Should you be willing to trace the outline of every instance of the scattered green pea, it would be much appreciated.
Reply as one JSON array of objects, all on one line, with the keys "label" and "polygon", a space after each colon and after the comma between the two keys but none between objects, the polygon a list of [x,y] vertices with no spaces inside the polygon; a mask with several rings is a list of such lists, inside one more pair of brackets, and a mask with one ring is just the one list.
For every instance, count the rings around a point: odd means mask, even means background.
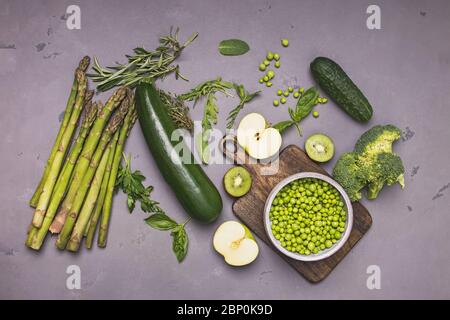
[{"label": "scattered green pea", "polygon": [[269,77],[267,75],[263,77],[264,82],[265,82],[269,81]]},{"label": "scattered green pea", "polygon": [[274,65],[276,68],[280,68],[281,64],[280,65],[280,61],[276,61]]},{"label": "scattered green pea", "polygon": [[278,53],[274,53],[274,59],[275,61],[279,61],[280,59],[280,55]]},{"label": "scattered green pea", "polygon": [[272,82],[268,81],[267,83],[266,81],[266,86],[269,87],[273,86],[272,85]]},{"label": "scattered green pea", "polygon": [[280,88],[277,92],[277,95],[280,96],[284,93],[283,92]]},{"label": "scattered green pea", "polygon": [[289,43],[288,39],[281,39],[281,43],[283,47],[288,47]]},{"label": "scattered green pea", "polygon": [[261,77],[259,80],[259,84],[260,82],[262,84],[264,81],[263,77],[262,79]]},{"label": "scattered green pea", "polygon": [[270,61],[273,60],[274,56],[274,54],[270,51],[268,51],[266,57],[266,59]]},{"label": "scattered green pea", "polygon": [[273,70],[269,70],[267,73],[267,76],[270,78],[268,79],[272,79],[275,75],[274,71]]},{"label": "scattered green pea", "polygon": [[279,101],[278,100],[274,100],[273,103],[274,106],[279,106]]},{"label": "scattered green pea", "polygon": [[267,66],[271,63],[267,60],[264,60],[263,63],[266,67]]},{"label": "scattered green pea", "polygon": [[261,71],[265,71],[266,67],[267,66],[263,63],[262,62],[259,66],[259,70]]},{"label": "scattered green pea", "polygon": [[286,89],[283,93],[284,96],[287,97],[289,96],[289,91],[287,90]]},{"label": "scattered green pea", "polygon": [[286,102],[286,100],[283,96],[280,100],[281,104],[285,104]]},{"label": "scattered green pea", "polygon": [[299,93],[303,93],[304,91],[304,87],[300,87],[298,90]]},{"label": "scattered green pea", "polygon": [[275,197],[271,205],[269,217],[272,224],[271,229],[274,236],[281,245],[289,251],[304,255],[316,254],[323,250],[330,248],[340,239],[345,231],[346,217],[346,210],[337,190],[326,182],[311,178],[305,178],[294,181],[283,187]]},{"label": "scattered green pea", "polygon": [[313,117],[316,118],[320,117],[319,116],[319,112],[318,111],[314,111],[313,113]]},{"label": "scattered green pea", "polygon": [[299,92],[294,92],[293,95],[294,98],[299,98],[300,95]]},{"label": "scattered green pea", "polygon": [[288,91],[291,93],[295,90],[291,87],[288,87]]}]

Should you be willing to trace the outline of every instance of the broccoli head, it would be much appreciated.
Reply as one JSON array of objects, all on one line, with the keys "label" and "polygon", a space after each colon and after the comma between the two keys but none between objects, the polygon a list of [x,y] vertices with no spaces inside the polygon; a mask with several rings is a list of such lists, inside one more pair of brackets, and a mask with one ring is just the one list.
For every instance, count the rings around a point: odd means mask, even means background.
[{"label": "broccoli head", "polygon": [[393,125],[387,125],[385,126],[376,126],[364,133],[357,141],[354,151],[350,153],[344,153],[337,162],[333,170],[333,176],[344,188],[352,201],[361,200],[361,190],[367,186],[367,199],[375,199],[384,185],[392,185],[398,182],[404,188],[404,169],[402,161],[400,157],[392,152],[392,143],[401,137],[401,131]]},{"label": "broccoli head", "polygon": [[404,188],[404,167],[401,158],[397,155],[393,153],[382,153],[377,155],[369,175],[367,193],[367,199],[375,199],[378,195],[378,194],[385,184],[390,186],[398,182]]},{"label": "broccoli head", "polygon": [[378,125],[373,127],[369,130],[362,134],[358,140],[355,146],[354,151],[359,154],[364,154],[368,156],[375,156],[378,154],[383,152],[388,153],[392,153],[392,146],[393,142],[401,138],[401,131],[396,127],[392,125],[386,125],[384,126]]},{"label": "broccoli head", "polygon": [[351,201],[356,201],[361,199],[361,189],[363,189],[367,182],[367,171],[362,170],[359,162],[358,155],[353,152],[348,153],[344,153],[337,162],[333,170],[333,176],[337,182],[341,184],[346,191]]}]

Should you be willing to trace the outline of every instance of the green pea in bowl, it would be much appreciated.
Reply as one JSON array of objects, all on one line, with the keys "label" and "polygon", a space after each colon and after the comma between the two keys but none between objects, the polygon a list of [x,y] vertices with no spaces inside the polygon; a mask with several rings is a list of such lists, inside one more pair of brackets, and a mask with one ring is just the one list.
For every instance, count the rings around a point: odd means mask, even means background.
[{"label": "green pea in bowl", "polygon": [[264,222],[267,235],[274,246],[285,255],[294,259],[302,261],[318,261],[329,257],[338,251],[348,239],[352,229],[353,221],[353,211],[350,199],[342,187],[335,181],[329,177],[322,174],[311,172],[301,172],[288,177],[277,184],[270,193],[266,201],[264,211]]}]

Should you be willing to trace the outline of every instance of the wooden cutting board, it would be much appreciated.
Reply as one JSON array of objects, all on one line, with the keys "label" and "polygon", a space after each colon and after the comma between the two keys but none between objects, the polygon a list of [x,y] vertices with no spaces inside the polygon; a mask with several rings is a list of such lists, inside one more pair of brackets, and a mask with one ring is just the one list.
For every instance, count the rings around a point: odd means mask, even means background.
[{"label": "wooden cutting board", "polygon": [[310,282],[316,283],[326,278],[337,265],[365,234],[371,226],[372,222],[371,216],[366,208],[358,202],[353,203],[353,208],[354,218],[353,227],[349,239],[340,250],[330,257],[320,261],[310,262],[304,262],[295,260],[284,255],[280,252],[271,244],[264,227],[263,216],[265,202],[270,192],[276,184],[286,177],[296,173],[307,171],[310,172],[316,172],[329,175],[324,169],[309,159],[305,152],[295,145],[290,145],[281,152],[279,158],[279,170],[274,175],[262,175],[262,170],[268,165],[258,164],[245,164],[244,166],[249,170],[253,177],[253,181],[251,189],[249,193],[235,201],[233,205],[233,213],[252,230],[255,234],[277,253]]}]

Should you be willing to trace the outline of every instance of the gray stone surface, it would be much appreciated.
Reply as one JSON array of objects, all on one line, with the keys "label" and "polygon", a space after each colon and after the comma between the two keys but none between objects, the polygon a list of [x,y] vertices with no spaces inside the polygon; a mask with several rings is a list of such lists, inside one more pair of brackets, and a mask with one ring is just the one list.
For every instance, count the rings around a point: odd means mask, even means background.
[{"label": "gray stone surface", "polygon": [[[2,137],[0,144],[0,175],[2,180],[0,196],[0,298],[47,298],[70,299],[111,298],[235,298],[302,299],[325,298],[450,298],[449,209],[450,190],[449,147],[450,19],[450,1],[444,1],[135,1],[75,1],[81,6],[82,20],[81,30],[67,30],[63,14],[72,1],[14,1],[0,0],[0,125]],[[127,214],[124,195],[115,197],[109,242],[106,251],[97,248],[77,254],[58,251],[49,238],[40,253],[30,251],[23,244],[32,213],[27,203],[37,183],[58,127],[58,117],[63,110],[71,83],[74,66],[83,55],[96,55],[104,65],[120,60],[136,45],[156,46],[157,36],[168,31],[171,25],[180,26],[182,38],[197,30],[201,36],[181,55],[180,64],[182,72],[192,80],[188,83],[168,77],[162,86],[174,92],[183,92],[198,82],[219,76],[244,83],[251,90],[259,89],[257,66],[268,49],[280,51],[283,63],[272,88],[264,90],[263,97],[246,107],[246,111],[259,111],[273,122],[287,118],[286,106],[275,109],[271,105],[276,89],[287,83],[308,86],[313,84],[309,71],[309,62],[318,55],[330,56],[340,62],[361,87],[374,106],[375,113],[370,125],[392,123],[409,132],[406,140],[396,143],[395,150],[403,157],[406,168],[406,187],[403,191],[397,186],[384,190],[375,202],[364,201],[374,218],[372,229],[326,280],[316,286],[308,283],[260,241],[261,254],[253,265],[239,269],[228,267],[212,249],[211,238],[215,227],[222,221],[233,218],[231,207],[232,201],[223,191],[220,180],[229,165],[211,165],[204,169],[219,188],[224,198],[224,210],[219,220],[209,227],[191,221],[187,228],[191,241],[187,258],[180,266],[170,251],[170,234],[149,229],[143,222],[144,215],[138,210],[132,215]],[[356,124],[332,103],[318,107],[320,119],[307,118],[303,123],[305,136],[321,130],[334,138],[338,154],[351,149],[357,137],[370,126]],[[155,187],[154,196],[178,221],[187,218],[158,172],[137,125],[130,138],[126,150],[134,155],[133,167],[141,169]],[[248,41],[252,50],[242,57],[222,57],[216,51],[220,39],[238,37]],[[366,29],[366,7],[373,2],[381,6],[382,29],[374,31]],[[72,264],[80,265],[82,273],[82,289],[70,291],[66,287],[66,267]],[[368,290],[366,268],[377,264],[381,270],[381,290]],[[219,99],[221,110],[218,127],[224,128],[227,111],[237,102],[232,99]],[[284,146],[292,143],[302,145],[304,141],[293,129],[285,135]],[[279,37],[289,37],[291,45],[286,49],[280,47]],[[191,112],[194,118],[200,119],[202,111],[200,107]],[[335,160],[325,167],[330,171]]]}]

